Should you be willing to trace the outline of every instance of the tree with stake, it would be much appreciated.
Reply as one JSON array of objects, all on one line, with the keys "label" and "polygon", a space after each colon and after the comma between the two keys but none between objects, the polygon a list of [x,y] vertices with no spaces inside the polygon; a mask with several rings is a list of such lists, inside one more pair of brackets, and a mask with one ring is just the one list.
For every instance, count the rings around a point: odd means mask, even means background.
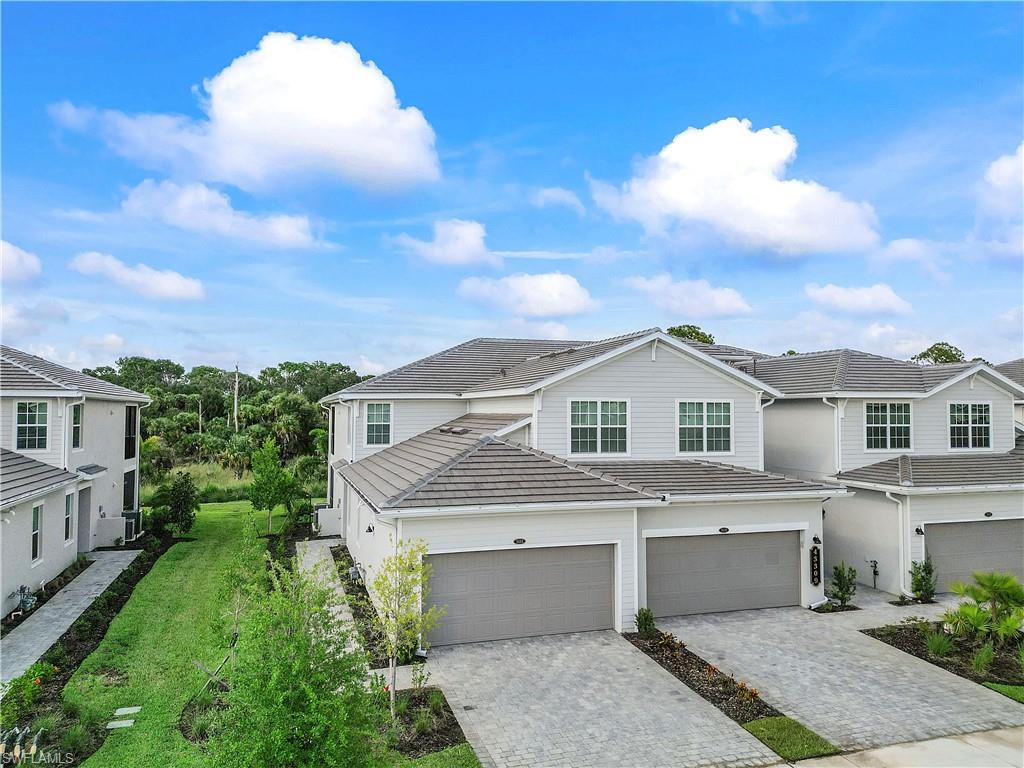
[{"label": "tree with stake", "polygon": [[424,604],[429,593],[430,565],[425,560],[427,549],[425,541],[417,539],[405,542],[399,540],[392,555],[385,558],[371,584],[371,593],[376,599],[377,611],[374,620],[375,627],[381,638],[389,660],[390,688],[389,700],[392,718],[395,718],[395,689],[399,656],[409,648],[426,647],[425,636],[438,625],[445,612],[444,608],[436,606],[424,610]]}]

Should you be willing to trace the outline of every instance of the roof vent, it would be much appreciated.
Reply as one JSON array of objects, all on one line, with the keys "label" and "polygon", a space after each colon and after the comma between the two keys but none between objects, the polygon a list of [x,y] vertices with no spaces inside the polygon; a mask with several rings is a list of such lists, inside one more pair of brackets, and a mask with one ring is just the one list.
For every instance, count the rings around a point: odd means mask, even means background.
[{"label": "roof vent", "polygon": [[462,435],[466,434],[471,431],[465,427],[453,427],[449,428],[449,432],[454,435]]},{"label": "roof vent", "polygon": [[439,428],[439,432],[442,433],[447,434],[452,432],[453,428],[449,426],[442,426]]}]

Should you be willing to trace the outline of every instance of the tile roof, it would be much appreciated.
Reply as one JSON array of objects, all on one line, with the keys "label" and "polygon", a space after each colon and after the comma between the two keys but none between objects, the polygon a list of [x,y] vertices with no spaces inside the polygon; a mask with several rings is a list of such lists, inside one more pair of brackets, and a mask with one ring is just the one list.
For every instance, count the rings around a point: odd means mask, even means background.
[{"label": "tile roof", "polygon": [[1024,484],[1024,435],[1017,438],[1015,448],[1008,453],[996,454],[972,454],[912,456],[904,455],[839,474],[839,481],[854,483],[861,482],[904,488],[933,488],[969,486]]},{"label": "tile roof", "polygon": [[775,387],[787,395],[850,391],[855,392],[926,392],[977,363],[967,363],[936,365],[923,365],[850,349],[838,349],[824,351],[756,359],[736,366],[750,375]]},{"label": "tile roof", "polygon": [[42,491],[62,485],[79,479],[77,475],[60,468],[49,465],[23,454],[0,448],[0,505],[6,506],[39,494]]},{"label": "tile roof", "polygon": [[1024,386],[1024,358],[1014,360],[1005,362],[994,366],[1000,373],[1015,382]]},{"label": "tile roof", "polygon": [[11,347],[3,345],[0,349],[0,383],[4,389],[37,389],[74,391],[93,396],[140,401],[149,401],[148,396],[94,377]]},{"label": "tile roof", "polygon": [[688,339],[679,339],[689,346],[725,362],[731,362],[752,359],[761,359],[771,357],[771,355],[730,345],[720,344],[710,344]]},{"label": "tile roof", "polygon": [[766,493],[807,491],[826,492],[842,490],[839,485],[805,481],[780,475],[722,463],[691,459],[670,459],[666,460],[631,460],[594,462],[584,465],[590,470],[603,473],[647,490],[676,497],[689,495]]}]

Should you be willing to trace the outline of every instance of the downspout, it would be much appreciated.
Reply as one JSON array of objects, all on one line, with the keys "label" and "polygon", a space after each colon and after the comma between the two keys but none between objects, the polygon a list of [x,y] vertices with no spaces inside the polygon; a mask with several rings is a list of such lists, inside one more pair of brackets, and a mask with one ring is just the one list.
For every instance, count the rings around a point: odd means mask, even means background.
[{"label": "downspout", "polygon": [[899,583],[900,594],[913,598],[913,593],[906,591],[904,579],[908,569],[906,563],[906,545],[907,539],[906,526],[904,522],[904,505],[902,500],[895,498],[890,491],[886,491],[884,496],[897,505],[897,511],[899,527],[899,566],[900,570]]},{"label": "downspout", "polygon": [[835,470],[837,474],[842,471],[841,452],[841,427],[840,408],[838,403],[832,404],[827,397],[822,397],[822,402],[835,410],[835,439],[833,448],[835,452]]},{"label": "downspout", "polygon": [[772,405],[776,400],[774,397],[765,402],[761,400],[762,391],[758,391],[756,396],[759,407],[760,455],[759,460],[759,469],[764,472],[765,466],[764,457],[765,453],[764,440],[764,410]]}]

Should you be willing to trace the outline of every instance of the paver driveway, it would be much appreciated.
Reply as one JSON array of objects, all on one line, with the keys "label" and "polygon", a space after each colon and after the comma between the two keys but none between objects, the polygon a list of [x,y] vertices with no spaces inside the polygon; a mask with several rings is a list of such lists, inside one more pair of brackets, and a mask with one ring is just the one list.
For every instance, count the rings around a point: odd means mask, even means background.
[{"label": "paver driveway", "polygon": [[603,631],[463,645],[432,650],[429,665],[433,682],[441,686],[484,766],[580,766],[591,768],[618,766],[751,766],[777,763],[779,757],[613,631]]},{"label": "paver driveway", "polygon": [[887,605],[874,594],[865,595],[866,610],[823,616],[801,608],[785,608],[660,619],[658,627],[676,633],[694,652],[740,679],[753,684],[769,703],[844,749],[863,749],[942,736],[1024,724],[1024,706],[861,633],[858,629],[896,623],[909,614],[936,616],[942,611],[939,605],[902,608]]}]

